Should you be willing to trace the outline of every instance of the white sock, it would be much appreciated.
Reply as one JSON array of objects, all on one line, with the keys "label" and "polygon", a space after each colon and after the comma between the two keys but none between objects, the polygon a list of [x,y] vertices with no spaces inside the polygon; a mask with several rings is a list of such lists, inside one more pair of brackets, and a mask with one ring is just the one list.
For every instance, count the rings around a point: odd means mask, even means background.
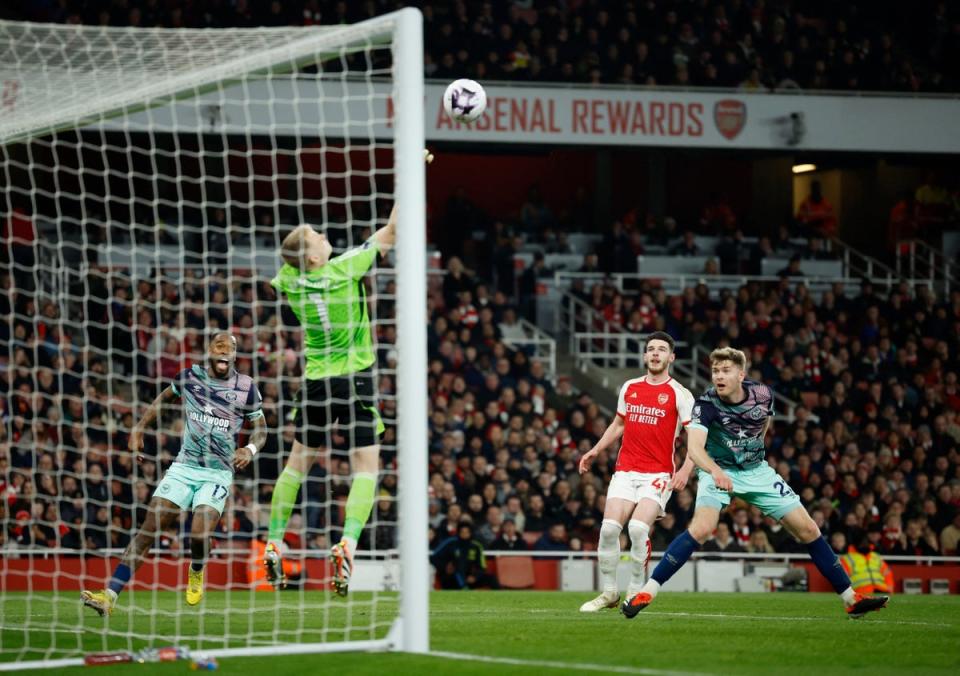
[{"label": "white sock", "polygon": [[645,584],[641,590],[643,592],[650,594],[651,598],[655,598],[656,597],[661,585],[657,581],[652,578],[650,578]]},{"label": "white sock", "polygon": [[631,575],[628,590],[628,597],[632,596],[638,592],[646,580],[645,567],[647,553],[648,539],[650,527],[643,521],[632,519],[628,522],[628,530],[631,541]]},{"label": "white sock", "polygon": [[598,557],[601,585],[602,590],[604,594],[612,595],[618,593],[616,573],[620,555],[620,545],[619,538],[623,526],[615,520],[609,519],[604,519],[601,526],[598,547]]},{"label": "white sock", "polygon": [[851,586],[842,591],[840,595],[845,605],[852,605],[855,601],[855,593]]},{"label": "white sock", "polygon": [[356,552],[357,544],[357,540],[351,537],[346,537],[346,536],[342,538],[342,542],[346,543],[348,550],[352,556]]},{"label": "white sock", "polygon": [[109,598],[110,598],[112,602],[115,602],[118,597],[118,594],[114,591],[113,590],[109,588],[105,590]]}]

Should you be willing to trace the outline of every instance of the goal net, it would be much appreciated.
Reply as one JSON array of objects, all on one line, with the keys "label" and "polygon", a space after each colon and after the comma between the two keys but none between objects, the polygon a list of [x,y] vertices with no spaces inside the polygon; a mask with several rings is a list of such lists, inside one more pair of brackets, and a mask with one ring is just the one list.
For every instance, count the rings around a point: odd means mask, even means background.
[{"label": "goal net", "polygon": [[[0,462],[0,669],[79,664],[85,655],[179,646],[217,656],[369,649],[427,650],[426,393],[422,31],[419,11],[407,9],[354,25],[216,30],[169,30],[0,22],[0,286],[0,360],[2,368]],[[273,592],[261,567],[274,485],[299,434],[305,395],[304,333],[286,301],[269,284],[280,268],[279,242],[300,223],[325,231],[335,256],[360,245],[385,223],[395,203],[399,210],[397,248],[360,278],[375,341],[376,406],[385,426],[373,510],[360,539],[348,597],[332,592],[329,548],[342,537],[354,433],[350,421],[325,431],[325,448],[303,482],[285,535],[288,589]],[[207,343],[215,331],[229,331],[238,339],[237,370],[253,378],[262,396],[268,439],[247,469],[236,472],[206,565],[204,600],[194,607],[185,603],[191,515],[184,513],[157,537],[107,618],[81,605],[80,589],[101,590],[146,516],[151,496],[181,448],[185,426],[183,400],[173,399],[146,435],[142,463],[128,449],[129,433],[149,405],[186,368],[206,369]],[[249,426],[236,445],[248,443]]]}]

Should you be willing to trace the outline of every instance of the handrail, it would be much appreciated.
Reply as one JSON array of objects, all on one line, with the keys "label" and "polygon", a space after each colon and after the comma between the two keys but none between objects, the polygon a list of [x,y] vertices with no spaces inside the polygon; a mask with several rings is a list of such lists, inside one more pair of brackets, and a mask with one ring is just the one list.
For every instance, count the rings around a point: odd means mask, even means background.
[{"label": "handrail", "polygon": [[[630,293],[633,287],[644,281],[658,281],[661,288],[670,294],[679,294],[686,288],[704,284],[709,290],[711,297],[716,297],[720,291],[729,290],[735,291],[744,285],[752,283],[771,284],[778,284],[785,279],[794,285],[803,284],[812,294],[830,290],[837,284],[842,284],[846,292],[857,293],[862,285],[862,278],[840,277],[794,277],[782,278],[777,276],[751,275],[708,275],[696,273],[614,273],[610,274],[557,271],[554,275],[554,282],[560,290],[570,288],[575,280],[583,280],[588,283],[611,283],[622,293]],[[890,290],[901,282],[907,282],[911,287],[920,286],[929,287],[929,282],[925,279],[903,279],[894,274],[889,277],[867,278],[877,288]]]},{"label": "handrail", "polygon": [[940,250],[919,239],[899,240],[896,245],[896,267],[897,273],[906,277],[923,279],[932,289],[941,284],[945,295],[949,294],[953,286],[960,281],[955,271],[952,261]]},{"label": "handrail", "polygon": [[[501,339],[507,346],[516,349],[531,345],[535,351],[531,358],[544,363],[547,371],[547,378],[552,383],[556,383],[557,373],[557,342],[554,338],[527,319],[522,318],[517,321],[527,338],[513,338],[505,336]],[[540,347],[545,347],[547,353],[544,357],[540,353]]]},{"label": "handrail", "polygon": [[[778,413],[778,417],[791,424],[796,418],[796,408],[804,404],[791,399],[771,388]],[[703,381],[703,387],[709,387],[711,380],[710,376],[703,373],[707,370],[704,361],[700,359],[701,350],[706,350],[702,346],[694,345],[692,352],[693,373],[692,380],[695,389],[699,390]],[[812,422],[819,423],[820,418],[811,411],[809,417]]]},{"label": "handrail", "polygon": [[855,276],[873,280],[877,278],[891,280],[896,280],[899,276],[897,271],[873,257],[859,250],[842,240],[835,238],[830,241],[831,249],[836,253],[838,248],[844,263],[845,273],[849,276]]},{"label": "handrail", "polygon": [[[589,359],[599,366],[610,368],[630,368],[639,366],[642,362],[643,347],[646,341],[644,334],[633,334],[623,330],[614,332],[586,331],[579,331],[574,334],[574,347],[573,354],[578,358]],[[675,359],[674,366],[687,366],[688,371],[690,367],[686,363],[691,361],[691,356]],[[684,342],[678,342],[674,345],[679,352],[690,346]],[[628,344],[631,340],[639,348],[637,352],[628,351]]]}]

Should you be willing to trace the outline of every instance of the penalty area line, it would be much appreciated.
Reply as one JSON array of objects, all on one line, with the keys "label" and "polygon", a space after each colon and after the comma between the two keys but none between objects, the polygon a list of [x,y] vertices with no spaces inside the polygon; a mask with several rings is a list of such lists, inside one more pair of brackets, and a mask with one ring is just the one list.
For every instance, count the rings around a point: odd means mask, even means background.
[{"label": "penalty area line", "polygon": [[642,676],[711,676],[704,672],[693,672],[681,671],[586,663],[571,663],[552,660],[542,660],[489,656],[443,651],[428,651],[427,656],[445,659],[517,666],[534,667],[586,671],[597,671],[621,674],[632,674]]}]

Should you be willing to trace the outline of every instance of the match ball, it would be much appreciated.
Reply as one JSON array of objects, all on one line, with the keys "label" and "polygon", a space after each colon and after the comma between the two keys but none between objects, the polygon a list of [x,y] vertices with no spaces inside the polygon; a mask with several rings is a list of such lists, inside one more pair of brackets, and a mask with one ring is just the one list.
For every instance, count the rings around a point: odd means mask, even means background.
[{"label": "match ball", "polygon": [[457,121],[469,124],[480,118],[486,108],[487,100],[485,91],[479,83],[469,79],[458,79],[450,84],[445,91],[443,98],[444,109],[451,118]]}]

